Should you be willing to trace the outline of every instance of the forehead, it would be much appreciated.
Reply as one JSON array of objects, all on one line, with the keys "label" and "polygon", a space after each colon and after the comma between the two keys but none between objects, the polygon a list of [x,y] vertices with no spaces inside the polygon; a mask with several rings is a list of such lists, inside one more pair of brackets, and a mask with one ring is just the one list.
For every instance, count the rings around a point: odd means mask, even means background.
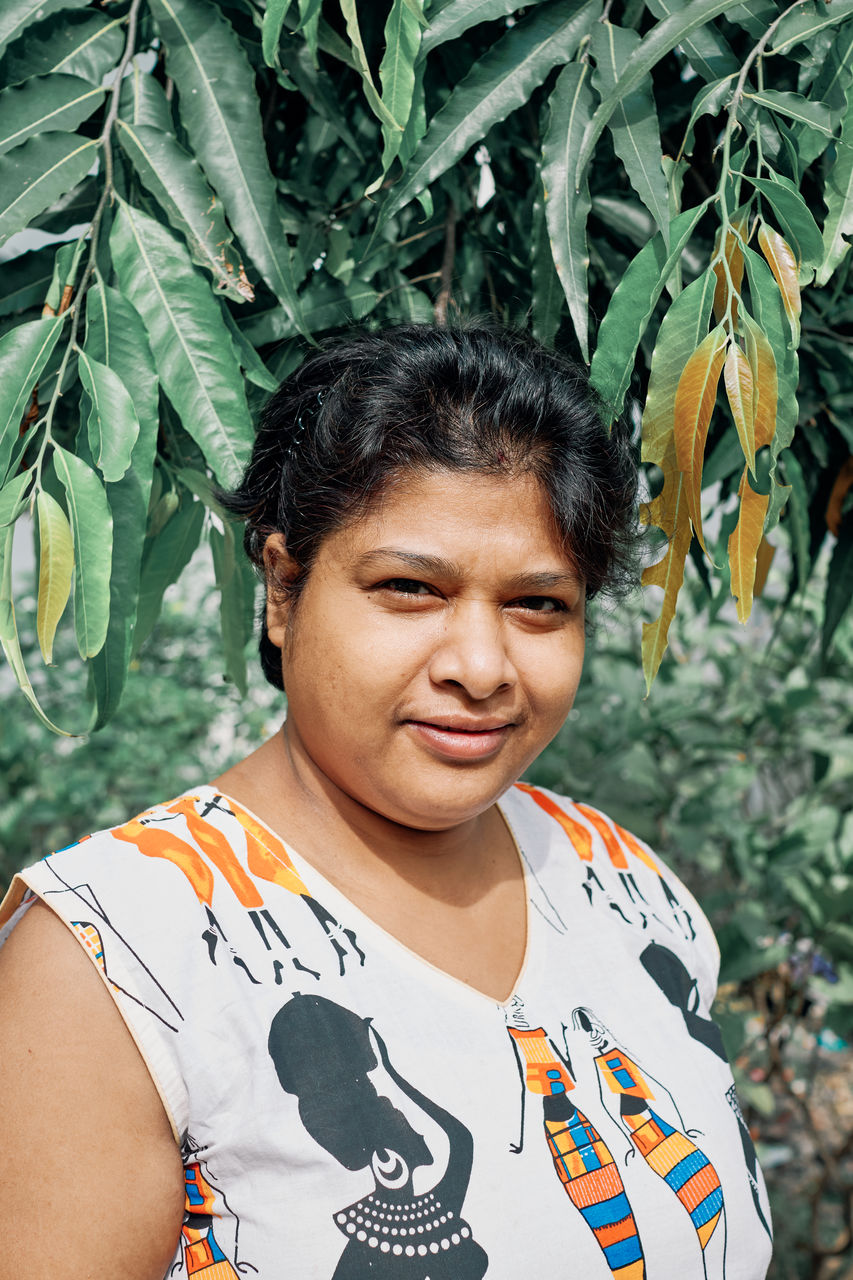
[{"label": "forehead", "polygon": [[548,499],[539,481],[532,474],[513,475],[439,470],[413,472],[389,485],[378,503],[366,514],[353,521],[327,539],[324,548],[333,557],[350,561],[387,546],[482,566],[503,564],[515,573],[523,569],[566,571],[573,567],[559,537]]}]

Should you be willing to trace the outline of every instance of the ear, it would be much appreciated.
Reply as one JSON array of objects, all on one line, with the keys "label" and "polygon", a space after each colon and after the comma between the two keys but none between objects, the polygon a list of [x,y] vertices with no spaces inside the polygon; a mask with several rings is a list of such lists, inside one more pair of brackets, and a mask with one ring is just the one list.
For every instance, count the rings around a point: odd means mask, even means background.
[{"label": "ear", "polygon": [[267,632],[270,640],[277,648],[283,648],[291,603],[289,587],[298,575],[298,565],[287,550],[284,535],[277,531],[266,539],[262,553],[265,572],[267,596],[266,615]]}]

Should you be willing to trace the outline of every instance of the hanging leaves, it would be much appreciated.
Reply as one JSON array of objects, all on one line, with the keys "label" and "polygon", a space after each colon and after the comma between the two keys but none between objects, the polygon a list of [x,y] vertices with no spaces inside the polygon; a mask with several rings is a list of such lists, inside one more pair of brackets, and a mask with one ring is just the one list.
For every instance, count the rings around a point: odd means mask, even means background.
[{"label": "hanging leaves", "polygon": [[59,621],[70,595],[74,562],[73,540],[70,526],[62,508],[46,490],[39,490],[36,501],[40,557],[38,583],[37,634],[42,655],[46,664],[52,663],[54,638]]},{"label": "hanging leaves", "polygon": [[746,623],[751,613],[755,580],[758,549],[762,540],[764,524],[769,498],[754,491],[749,484],[747,469],[745,467],[738,492],[740,503],[737,524],[728,541],[728,554],[731,571],[731,590],[737,601],[737,615],[740,623]]},{"label": "hanging leaves", "polygon": [[798,343],[801,308],[801,297],[798,279],[797,263],[792,250],[782,236],[762,222],[758,231],[758,242],[779,287],[790,324],[794,343]]},{"label": "hanging leaves", "polygon": [[715,401],[718,382],[725,358],[727,335],[724,325],[718,325],[703,340],[686,364],[677,386],[674,409],[674,438],[678,469],[685,476],[687,503],[694,530],[704,550],[706,549],[702,530],[701,497],[702,471],[708,428]]}]

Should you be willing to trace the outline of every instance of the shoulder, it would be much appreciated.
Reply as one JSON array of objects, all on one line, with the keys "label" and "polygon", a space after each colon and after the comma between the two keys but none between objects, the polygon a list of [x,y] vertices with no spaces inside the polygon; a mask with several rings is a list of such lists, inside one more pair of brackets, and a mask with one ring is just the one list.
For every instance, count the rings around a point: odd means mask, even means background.
[{"label": "shoulder", "polygon": [[691,891],[648,844],[594,806],[558,794],[548,789],[519,783],[502,800],[512,820],[535,841],[561,841],[564,850],[573,852],[591,904],[605,906],[645,935],[684,958],[697,979],[702,997],[709,1006],[715,995],[720,963],[719,949],[711,925]]}]

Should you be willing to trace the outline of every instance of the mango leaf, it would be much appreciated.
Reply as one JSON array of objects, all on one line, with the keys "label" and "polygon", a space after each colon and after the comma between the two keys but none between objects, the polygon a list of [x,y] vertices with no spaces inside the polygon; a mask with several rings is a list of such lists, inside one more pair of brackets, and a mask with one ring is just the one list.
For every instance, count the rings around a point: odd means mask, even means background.
[{"label": "mango leaf", "polygon": [[424,35],[420,55],[421,59],[439,45],[456,38],[477,24],[507,16],[519,8],[515,0],[444,0],[444,4],[430,6],[429,25]]},{"label": "mango leaf", "polygon": [[766,262],[746,246],[744,254],[750,286],[750,295],[756,322],[767,338],[775,361],[777,380],[776,428],[771,443],[771,476],[775,471],[775,465],[780,451],[790,445],[797,425],[799,410],[797,398],[798,374],[797,352],[792,342],[790,326],[777,283]]},{"label": "mango leaf", "polygon": [[[755,474],[755,451],[771,444],[775,435],[778,406],[778,377],[776,360],[772,347],[764,331],[745,310],[742,319],[752,392],[751,431],[747,437],[751,445],[751,460],[746,448],[744,452],[751,471]],[[744,438],[739,427],[742,443]]]},{"label": "mango leaf", "polygon": [[361,35],[356,0],[339,0],[340,6],[350,41],[353,55],[357,68],[361,76],[365,97],[371,109],[383,125],[397,131],[401,128],[381,98],[375,86]]},{"label": "mango leaf", "polygon": [[715,402],[718,383],[725,358],[727,335],[725,325],[718,325],[703,340],[689,359],[678,382],[674,410],[674,436],[678,470],[685,475],[688,506],[695,533],[702,547],[706,551],[702,527],[701,503],[702,471],[708,429]]},{"label": "mango leaf", "polygon": [[142,320],[128,301],[98,277],[87,295],[86,349],[109,366],[122,381],[130,393],[141,428],[132,450],[130,466],[121,481],[106,484],[106,492],[113,518],[113,551],[110,578],[110,616],[105,645],[91,661],[90,671],[96,700],[96,728],[106,722],[118,707],[126,676],[136,619],[141,564],[159,423],[158,380]]},{"label": "mango leaf", "polygon": [[90,658],[99,652],[105,641],[109,616],[109,585],[112,551],[113,522],[103,485],[95,473],[81,459],[54,444],[53,465],[65,492],[74,545],[74,608],[77,643],[81,657]]},{"label": "mango leaf", "polygon": [[688,506],[686,481],[683,474],[671,469],[665,475],[663,488],[656,498],[646,505],[642,513],[642,521],[660,528],[666,533],[668,540],[666,549],[660,560],[644,569],[641,580],[643,587],[658,586],[663,592],[660,613],[655,621],[642,623],[642,658],[648,696],[667,647],[669,629],[676,612],[677,600],[683,581],[685,564],[692,538],[692,531]]},{"label": "mango leaf", "polygon": [[129,467],[134,445],[139,432],[139,423],[130,394],[118,376],[106,365],[81,350],[78,356],[78,366],[81,382],[90,402],[87,427],[89,445],[94,459],[105,480],[111,482],[120,480]]},{"label": "mango leaf", "polygon": [[849,612],[853,596],[853,519],[849,517],[843,521],[831,558],[828,571],[821,642],[822,654],[827,653],[836,630],[844,616]]},{"label": "mango leaf", "polygon": [[784,238],[762,221],[759,226],[758,239],[760,247],[778,285],[791,328],[792,338],[795,344],[798,343],[801,308],[801,297],[798,279],[797,264],[792,250]]},{"label": "mango leaf", "polygon": [[275,183],[269,167],[261,126],[259,102],[254,83],[254,74],[234,30],[218,11],[202,0],[151,0],[151,6],[167,49],[166,65],[178,88],[181,120],[204,172],[223,201],[231,225],[262,277],[301,331],[302,320],[293,277],[289,247],[279,218]]},{"label": "mango leaf", "polygon": [[15,42],[5,56],[3,67],[7,84],[14,84],[38,75],[62,73],[78,76],[99,87],[106,73],[118,60],[124,46],[123,17],[109,18],[97,12],[80,12],[72,10],[47,21],[41,22],[27,31],[25,37]]},{"label": "mango leaf", "polygon": [[63,509],[46,490],[41,489],[36,496],[36,509],[38,521],[39,561],[37,617],[37,634],[43,659],[48,666],[52,661],[54,638],[59,621],[70,596],[74,563],[74,549],[70,525]]},{"label": "mango leaf", "polygon": [[25,253],[3,264],[3,280],[4,292],[0,300],[0,317],[24,311],[35,306],[41,306],[52,277],[52,266],[55,256],[53,246],[49,246],[44,249]]},{"label": "mango leaf", "polygon": [[819,286],[825,285],[845,257],[850,247],[849,238],[853,233],[853,92],[842,125],[841,135],[836,144],[834,161],[826,175],[824,190],[824,199],[827,211],[823,232],[823,256],[815,277],[815,283]]},{"label": "mango leaf", "polygon": [[[668,245],[669,236],[669,204],[666,183],[662,167],[662,152],[659,127],[651,80],[649,76],[631,93],[621,98],[608,122],[614,148],[625,169],[632,186],[654,219]],[[590,47],[596,66],[592,82],[602,99],[612,92],[630,56],[639,43],[640,37],[635,31],[618,27],[609,22],[596,22],[592,29]]]},{"label": "mango leaf", "polygon": [[183,149],[173,135],[145,125],[132,125],[120,119],[117,123],[117,136],[142,181],[155,197],[167,215],[172,226],[185,237],[194,262],[211,272],[219,292],[240,302],[253,300],[254,294],[233,246],[233,238],[226,222],[223,207],[209,187],[195,158]]},{"label": "mango leaf", "polygon": [[6,0],[0,11],[0,54],[10,41],[15,40],[33,22],[44,18],[60,9],[69,9],[85,5],[89,0]]},{"label": "mango leaf", "polygon": [[[732,323],[737,324],[738,300],[743,278],[744,262],[741,246],[741,236],[745,234],[746,218],[736,222],[726,232],[722,258],[718,260],[717,256],[720,252],[718,231],[712,268],[717,282],[715,290],[713,310],[716,319],[719,323],[728,315],[730,302]],[[728,275],[723,263],[728,266]]]},{"label": "mango leaf", "polygon": [[385,49],[379,71],[383,102],[392,118],[393,126],[383,121],[382,129],[384,145],[382,159],[382,172],[386,173],[399,152],[412,107],[416,80],[414,66],[421,40],[421,27],[417,14],[423,12],[423,0],[394,0],[384,29]]},{"label": "mango leaf", "polygon": [[804,587],[809,575],[810,561],[809,547],[810,539],[808,492],[802,467],[793,451],[787,448],[780,457],[785,479],[791,488],[791,499],[789,509],[788,529],[792,545],[797,575],[797,585],[800,589]]},{"label": "mango leaf", "polygon": [[202,502],[185,499],[180,504],[157,537],[149,540],[146,545],[142,566],[136,627],[133,650],[136,655],[152,630],[160,613],[164,593],[167,587],[178,579],[198,546],[204,522],[205,508]]},{"label": "mango leaf", "polygon": [[[681,43],[684,52],[695,72],[708,82],[718,81],[722,77],[729,78],[739,73],[740,63],[723,35],[711,24],[699,27]],[[646,7],[657,18],[664,18],[676,13],[680,7],[680,0],[647,0]]]},{"label": "mango leaf", "polygon": [[243,571],[242,558],[238,559],[235,546],[234,526],[226,521],[222,534],[214,527],[209,531],[216,583],[220,593],[220,621],[226,677],[235,685],[244,697],[247,692],[247,678],[245,648],[252,635],[254,591],[251,595],[246,591],[247,579]]},{"label": "mango leaf", "polygon": [[548,238],[544,209],[541,201],[537,200],[534,205],[533,214],[532,258],[532,329],[534,337],[548,347],[553,347],[565,299],[561,282],[555,268]]},{"label": "mango leaf", "polygon": [[262,360],[255,347],[244,335],[230,311],[227,307],[222,313],[232,338],[238,362],[248,380],[262,389],[271,392],[275,391],[279,384]]},{"label": "mango leaf", "polygon": [[667,282],[679,261],[696,226],[708,205],[707,199],[701,205],[680,214],[672,221],[670,228],[670,248],[668,253],[661,233],[656,234],[633,259],[613,295],[598,332],[598,341],[590,369],[590,381],[608,407],[611,421],[621,414],[639,344]]},{"label": "mango leaf", "polygon": [[588,34],[600,10],[599,0],[571,0],[563,6],[548,5],[525,16],[472,67],[434,116],[402,179],[383,204],[377,230],[449,168],[494,125],[525,103],[554,66],[570,61],[582,38]]},{"label": "mango leaf", "polygon": [[797,122],[832,137],[833,129],[829,107],[825,103],[808,99],[799,94],[787,91],[765,90],[759,90],[743,95],[752,101],[779,113]]},{"label": "mango leaf", "polygon": [[34,387],[57,341],[64,322],[64,317],[57,317],[28,322],[13,329],[0,339],[0,483],[5,475],[11,454],[18,437],[20,424]]},{"label": "mango leaf", "polygon": [[206,284],[190,262],[188,253],[169,231],[153,219],[119,199],[110,238],[113,261],[122,292],[143,318],[163,385],[184,426],[202,450],[217,479],[226,486],[237,482],[248,460],[253,437],[244,388],[230,338],[219,307]]},{"label": "mango leaf", "polygon": [[74,134],[55,132],[32,137],[0,158],[0,244],[25,227],[32,219],[50,206],[58,197],[71,190],[86,174],[94,162],[99,144],[97,140],[84,139]]},{"label": "mango leaf", "polygon": [[820,231],[802,196],[793,183],[782,175],[777,175],[773,180],[744,175],[769,203],[778,219],[798,263],[803,268],[816,267],[823,259],[823,243]]},{"label": "mango leaf", "polygon": [[0,155],[21,144],[31,135],[42,132],[72,130],[89,117],[105,98],[104,90],[78,77],[59,74],[34,78],[22,85],[13,86],[0,92]]},{"label": "mango leaf", "polygon": [[6,530],[5,536],[0,543],[0,644],[21,690],[41,722],[52,731],[63,736],[72,736],[69,732],[61,728],[48,718],[38,701],[27,673],[21,650],[17,627],[12,591],[12,568],[14,524]]},{"label": "mango leaf", "polygon": [[322,0],[298,0],[299,18],[298,29],[303,35],[315,65],[318,65],[319,29],[321,18]]},{"label": "mango leaf", "polygon": [[591,159],[595,146],[619,103],[639,85],[658,63],[698,27],[702,26],[732,7],[727,0],[688,0],[687,4],[681,5],[666,18],[656,24],[642,39],[628,59],[612,92],[602,101],[588,125],[576,161],[575,182],[577,186]]},{"label": "mango leaf", "polygon": [[545,213],[554,263],[563,288],[583,359],[589,363],[587,274],[589,259],[587,244],[587,219],[591,205],[587,182],[576,192],[570,181],[570,161],[592,111],[593,99],[588,83],[589,67],[584,63],[570,63],[561,71],[550,99],[550,119],[543,141],[542,179],[545,191]]},{"label": "mango leaf", "polygon": [[751,612],[756,571],[756,559],[762,538],[769,497],[755,492],[749,484],[747,467],[744,469],[739,489],[740,506],[737,524],[728,541],[728,555],[731,572],[731,590],[737,601],[737,617],[742,624],[746,623]]},{"label": "mango leaf", "polygon": [[709,84],[696,96],[680,150],[679,155],[692,155],[695,124],[706,113],[717,117],[732,96],[734,86],[732,82],[737,74],[735,71]]},{"label": "mango leaf", "polygon": [[34,471],[30,470],[14,475],[0,490],[0,528],[4,527],[15,522],[27,504],[27,492],[34,479]]},{"label": "mango leaf", "polygon": [[[833,132],[837,131],[847,113],[848,93],[853,82],[853,22],[844,25],[835,35],[831,48],[810,91],[811,99],[825,103],[829,109]],[[795,130],[795,140],[799,167],[801,174],[825,149],[828,141],[823,135],[803,127]]]},{"label": "mango leaf", "polygon": [[262,51],[265,63],[272,68],[276,67],[278,60],[278,51],[281,34],[285,18],[290,7],[291,0],[269,0],[262,21]]},{"label": "mango leaf", "polygon": [[171,105],[162,86],[148,73],[143,72],[137,60],[132,63],[122,83],[119,105],[119,119],[134,127],[144,125],[154,128],[166,133],[174,134],[175,128]]},{"label": "mango leaf", "polygon": [[724,380],[727,397],[748,468],[755,475],[755,412],[754,379],[751,364],[737,343],[732,342],[727,353],[724,368]]},{"label": "mango leaf", "polygon": [[772,53],[778,54],[786,51],[801,42],[808,44],[821,30],[853,15],[853,0],[832,0],[831,4],[817,6],[813,3],[806,3],[799,5],[784,17],[777,27],[772,44]]}]

